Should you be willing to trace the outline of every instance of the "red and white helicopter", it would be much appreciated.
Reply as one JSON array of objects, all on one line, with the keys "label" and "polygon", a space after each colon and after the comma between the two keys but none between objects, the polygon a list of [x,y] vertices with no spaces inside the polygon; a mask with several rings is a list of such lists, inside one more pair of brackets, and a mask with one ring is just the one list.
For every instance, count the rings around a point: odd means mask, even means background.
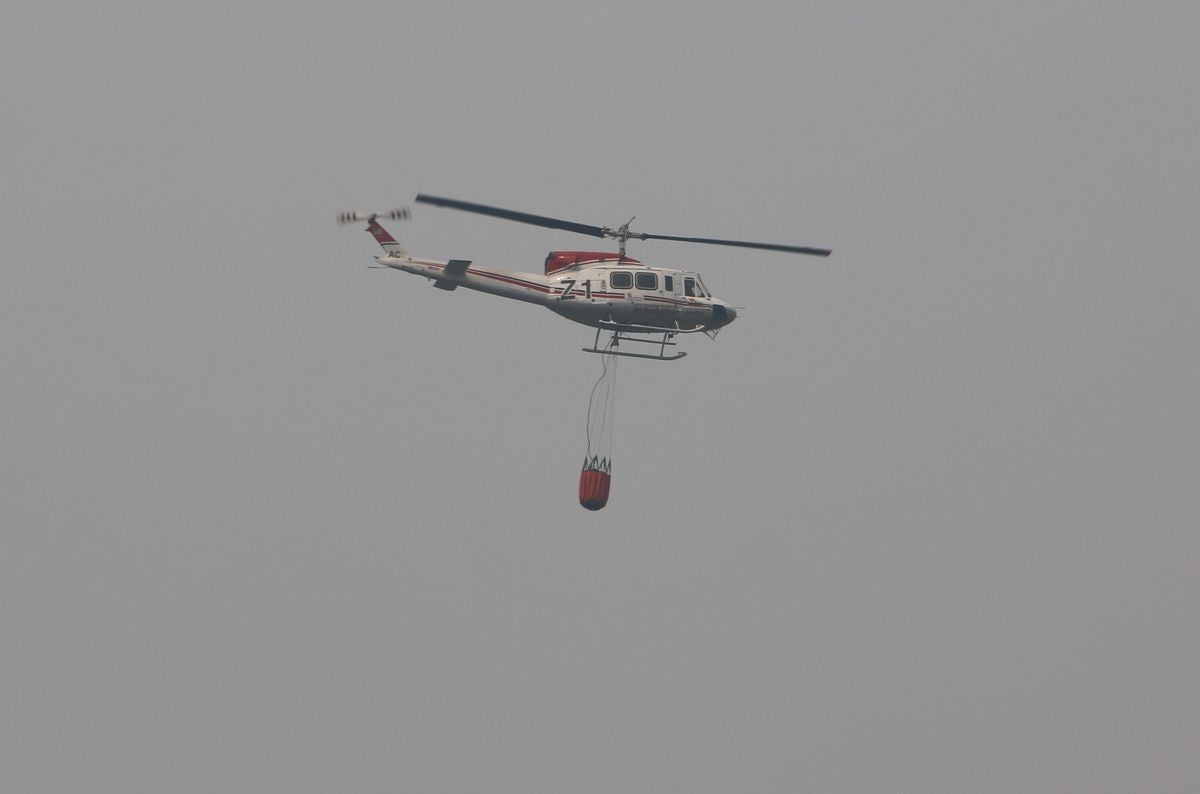
[{"label": "red and white helicopter", "polygon": [[[651,239],[688,242],[822,256],[830,255],[829,249],[732,240],[653,234],[629,230],[630,221],[616,228],[595,226],[420,193],[414,201],[618,241],[619,252],[551,251],[545,260],[544,275],[480,266],[468,260],[437,261],[410,256],[381,224],[378,219],[405,220],[410,214],[407,208],[377,213],[352,212],[339,214],[338,223],[366,221],[368,230],[383,248],[385,254],[374,257],[378,265],[428,277],[439,289],[452,290],[462,287],[540,305],[566,318],[597,329],[593,347],[582,349],[587,352],[669,361],[685,357],[685,352],[665,353],[676,335],[702,332],[712,337],[737,317],[736,308],[712,295],[697,272],[650,266],[625,254],[626,241]],[[656,353],[629,353],[618,350],[621,340],[658,345]],[[599,346],[602,331],[613,335],[604,349]]]}]

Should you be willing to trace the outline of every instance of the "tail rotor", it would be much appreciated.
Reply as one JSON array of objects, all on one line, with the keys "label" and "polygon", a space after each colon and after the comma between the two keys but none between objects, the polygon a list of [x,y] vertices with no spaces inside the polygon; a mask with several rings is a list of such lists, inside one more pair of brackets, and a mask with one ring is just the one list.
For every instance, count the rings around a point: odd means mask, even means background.
[{"label": "tail rotor", "polygon": [[337,215],[337,223],[344,224],[359,222],[369,222],[378,219],[384,219],[400,221],[409,219],[411,214],[408,207],[404,207],[386,211],[372,212],[355,211],[351,212],[342,212]]}]

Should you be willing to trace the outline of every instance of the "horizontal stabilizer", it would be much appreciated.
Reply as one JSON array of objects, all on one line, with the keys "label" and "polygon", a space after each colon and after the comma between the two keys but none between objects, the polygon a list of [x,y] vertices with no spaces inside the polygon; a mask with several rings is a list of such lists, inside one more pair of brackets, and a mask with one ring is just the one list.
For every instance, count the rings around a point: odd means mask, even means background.
[{"label": "horizontal stabilizer", "polygon": [[471,262],[470,260],[449,260],[443,271],[443,274],[452,278],[446,278],[438,279],[434,282],[434,286],[440,289],[448,290],[453,290],[457,288],[458,284],[458,280],[451,280],[465,275]]}]

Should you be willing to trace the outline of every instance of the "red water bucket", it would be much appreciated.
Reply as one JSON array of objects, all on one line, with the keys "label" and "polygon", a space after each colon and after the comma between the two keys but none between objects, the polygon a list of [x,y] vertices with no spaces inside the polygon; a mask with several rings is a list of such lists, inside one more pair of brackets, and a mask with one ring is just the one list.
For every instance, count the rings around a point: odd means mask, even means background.
[{"label": "red water bucket", "polygon": [[579,486],[579,499],[581,506],[589,510],[595,511],[604,507],[608,500],[610,489],[611,476],[608,472],[595,469],[586,468],[581,472]]}]

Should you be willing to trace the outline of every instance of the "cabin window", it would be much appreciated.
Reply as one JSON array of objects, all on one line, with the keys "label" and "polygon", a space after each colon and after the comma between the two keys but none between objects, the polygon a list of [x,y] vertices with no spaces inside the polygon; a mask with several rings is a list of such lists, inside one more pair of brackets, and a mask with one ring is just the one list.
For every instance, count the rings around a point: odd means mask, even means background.
[{"label": "cabin window", "polygon": [[673,276],[669,275],[664,275],[663,279],[664,281],[664,291],[669,294],[674,294],[674,289]]},{"label": "cabin window", "polygon": [[650,272],[640,272],[636,274],[636,285],[639,290],[657,290],[658,286],[658,281],[657,274]]},{"label": "cabin window", "polygon": [[610,276],[610,284],[612,288],[617,290],[624,289],[630,289],[633,285],[632,273],[626,272],[613,272]]}]

